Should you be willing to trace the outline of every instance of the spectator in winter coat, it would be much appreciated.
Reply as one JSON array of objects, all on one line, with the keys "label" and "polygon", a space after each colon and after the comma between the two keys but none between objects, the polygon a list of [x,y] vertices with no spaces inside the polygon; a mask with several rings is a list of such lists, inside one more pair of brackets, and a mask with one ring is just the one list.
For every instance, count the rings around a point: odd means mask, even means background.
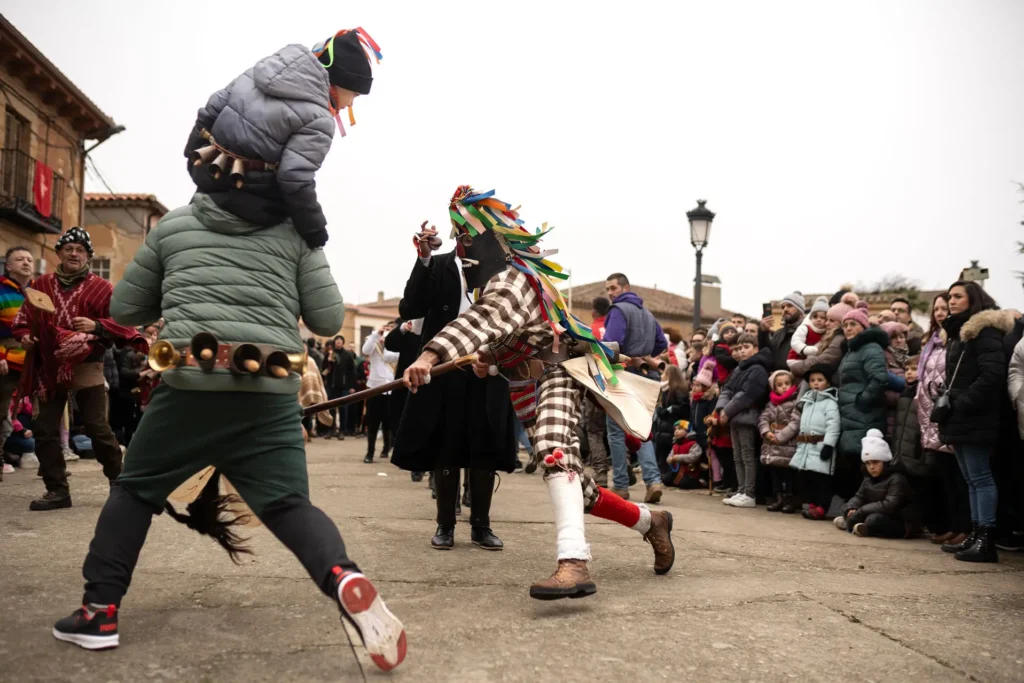
[{"label": "spectator in winter coat", "polygon": [[974,531],[960,546],[944,545],[943,550],[956,553],[957,559],[975,562],[997,562],[998,558],[993,538],[998,498],[991,462],[999,435],[1001,404],[1006,391],[1007,369],[1002,347],[1003,337],[1013,329],[1013,312],[995,310],[996,303],[977,283],[959,281],[948,289],[950,314],[944,324],[949,339],[946,362],[949,409],[946,414],[937,416],[941,441],[954,447],[955,456],[968,484],[972,521],[976,526]]},{"label": "spectator in winter coat", "polygon": [[859,481],[861,441],[870,429],[886,430],[887,421],[887,407],[885,394],[888,384],[885,351],[889,344],[889,337],[882,329],[869,327],[866,313],[857,307],[844,317],[843,328],[848,350],[839,368],[839,404],[842,421],[842,434],[839,444],[836,471],[836,493],[847,499],[857,488]]},{"label": "spectator in winter coat", "polygon": [[863,449],[861,457],[867,473],[857,492],[844,506],[842,516],[835,518],[834,522],[837,528],[851,532],[858,536],[871,536],[889,538],[907,538],[911,536],[914,528],[913,492],[905,477],[891,467],[892,454],[880,431],[871,429],[863,440]]},{"label": "spectator in winter coat", "polygon": [[703,461],[703,452],[697,443],[695,433],[689,431],[689,424],[687,420],[678,420],[674,426],[672,450],[667,459],[667,467],[663,477],[663,483],[667,486],[673,486],[684,489],[707,488],[706,472],[706,465]]},{"label": "spectator in winter coat", "polygon": [[793,335],[803,320],[806,304],[804,296],[799,291],[794,291],[785,297],[782,302],[782,311],[783,325],[779,330],[771,331],[774,321],[774,317],[766,317],[761,322],[761,331],[759,337],[759,347],[771,349],[773,361],[771,370],[789,369],[786,361],[789,355]]},{"label": "spectator in winter coat", "polygon": [[757,339],[749,335],[742,335],[737,340],[734,350],[734,358],[740,363],[723,387],[712,420],[716,424],[729,427],[733,448],[738,481],[737,494],[723,500],[726,504],[735,507],[755,507],[755,497],[757,457],[756,447],[757,421],[768,394],[768,378],[772,361],[770,349],[758,349]]},{"label": "spectator in winter coat", "polygon": [[931,420],[934,402],[944,390],[946,366],[946,334],[941,325],[949,315],[947,294],[941,293],[932,301],[931,324],[919,359],[918,384],[916,398],[922,448],[925,453],[933,454],[942,488],[939,498],[943,506],[943,514],[927,524],[934,532],[930,542],[937,544],[946,543],[958,544],[964,541],[971,529],[969,499],[967,485],[954,456],[952,447],[942,443],[939,437],[939,425]]},{"label": "spectator in winter coat", "polygon": [[[819,520],[824,519],[832,497],[832,475],[835,465],[835,448],[839,441],[840,431],[840,412],[835,389],[829,387],[829,369],[824,367],[813,367],[806,375],[810,390],[801,395],[799,408],[800,424],[796,453],[790,462],[790,467],[799,472],[799,483],[797,488],[802,491],[809,507],[802,513],[805,518]],[[783,512],[794,511],[791,505],[788,511],[784,505]]]},{"label": "spectator in winter coat", "polygon": [[896,322],[899,322],[907,328],[907,340],[909,353],[913,355],[919,354],[921,350],[924,333],[923,329],[913,321],[911,314],[911,307],[909,301],[899,296],[890,303],[890,311],[894,314]]},{"label": "spectator in winter coat", "polygon": [[32,415],[33,409],[32,404],[28,397],[24,397],[19,403],[18,407],[12,411],[14,418],[12,422],[12,432],[4,444],[3,451],[10,459],[14,465],[18,465],[23,457],[27,455],[35,455],[35,439],[32,430]]},{"label": "spectator in winter coat", "polygon": [[804,380],[806,372],[812,367],[819,366],[830,368],[830,378],[835,374],[844,353],[844,338],[841,327],[844,316],[854,307],[844,303],[839,303],[830,307],[826,313],[825,328],[825,333],[816,345],[819,350],[816,355],[804,359],[788,362],[789,368],[797,382]]},{"label": "spectator in winter coat", "polygon": [[667,459],[672,449],[676,423],[680,420],[689,420],[690,416],[689,397],[689,384],[684,378],[681,370],[675,366],[670,366],[666,368],[665,376],[667,380],[662,390],[655,411],[653,426],[653,437],[655,448],[655,454],[662,474],[666,473]]},{"label": "spectator in winter coat", "polygon": [[717,450],[713,448],[708,435],[709,429],[708,424],[718,398],[719,393],[713,378],[713,364],[707,364],[694,378],[691,383],[690,400],[690,419],[691,429],[698,444],[704,453],[709,453],[712,466],[712,475],[715,486],[719,489],[724,489],[731,485],[733,477],[732,471],[724,472]]},{"label": "spectator in winter coat", "polygon": [[799,416],[797,412],[798,388],[793,382],[793,376],[789,371],[777,370],[769,376],[769,400],[758,421],[758,429],[763,441],[761,449],[761,463],[769,467],[774,491],[777,495],[776,501],[768,505],[766,509],[771,512],[780,511],[788,504],[792,511],[793,478],[790,462],[796,451],[797,446],[795,438],[799,430]]}]

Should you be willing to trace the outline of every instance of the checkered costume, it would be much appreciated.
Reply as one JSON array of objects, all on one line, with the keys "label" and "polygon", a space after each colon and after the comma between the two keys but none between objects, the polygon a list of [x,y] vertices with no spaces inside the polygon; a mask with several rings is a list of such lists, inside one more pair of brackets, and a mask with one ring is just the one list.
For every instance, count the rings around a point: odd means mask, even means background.
[{"label": "checkered costume", "polygon": [[[537,352],[550,348],[554,341],[554,334],[549,324],[543,318],[537,293],[524,273],[511,267],[490,279],[474,304],[439,332],[423,349],[436,353],[442,363],[477,352],[482,346],[500,344],[501,339],[514,335],[528,344]],[[562,448],[564,467],[578,474],[583,490],[585,509],[589,510],[597,501],[599,490],[593,478],[584,473],[575,427],[580,418],[583,397],[581,388],[560,365],[549,365],[537,383],[536,421],[524,425],[534,447],[535,457],[545,468],[545,478],[563,468],[546,466],[543,459],[557,448]]]}]

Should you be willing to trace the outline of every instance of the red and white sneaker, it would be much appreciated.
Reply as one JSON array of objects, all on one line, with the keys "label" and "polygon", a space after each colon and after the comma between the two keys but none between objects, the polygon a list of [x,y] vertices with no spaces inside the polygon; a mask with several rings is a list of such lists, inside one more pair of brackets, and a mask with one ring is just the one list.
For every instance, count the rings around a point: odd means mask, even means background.
[{"label": "red and white sneaker", "polygon": [[119,644],[117,606],[113,605],[102,606],[98,605],[83,605],[83,607],[55,623],[52,633],[59,640],[72,643],[89,650],[98,650],[116,648]]},{"label": "red and white sneaker", "polygon": [[345,571],[340,567],[334,567],[334,573],[338,600],[342,610],[342,615],[356,628],[371,659],[382,671],[390,671],[403,662],[407,651],[406,635],[402,624],[389,610],[373,585],[362,573],[350,571]]}]

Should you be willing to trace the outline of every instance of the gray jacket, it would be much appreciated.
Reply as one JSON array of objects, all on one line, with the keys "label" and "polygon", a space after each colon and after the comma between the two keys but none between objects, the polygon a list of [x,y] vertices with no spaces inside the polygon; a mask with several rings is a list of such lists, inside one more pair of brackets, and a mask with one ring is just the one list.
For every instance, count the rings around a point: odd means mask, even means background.
[{"label": "gray jacket", "polygon": [[220,181],[213,181],[206,168],[196,168],[192,174],[201,192],[209,193],[220,206],[250,222],[273,226],[289,216],[298,231],[311,247],[322,246],[327,240],[326,219],[317,200],[314,177],[330,148],[335,131],[335,124],[330,109],[328,72],[308,48],[293,43],[261,61],[212,96],[204,107],[199,110],[195,129],[190,137],[185,154],[205,144],[198,132],[205,127],[220,146],[244,158],[279,164],[274,179],[271,172],[247,173],[242,189],[236,190],[223,175]]}]

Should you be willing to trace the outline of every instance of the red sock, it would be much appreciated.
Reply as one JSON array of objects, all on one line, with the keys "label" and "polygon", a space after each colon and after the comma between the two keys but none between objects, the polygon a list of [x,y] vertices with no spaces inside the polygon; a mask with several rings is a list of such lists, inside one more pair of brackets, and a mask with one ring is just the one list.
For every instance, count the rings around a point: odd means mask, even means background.
[{"label": "red sock", "polygon": [[606,489],[599,487],[599,497],[589,512],[596,517],[613,521],[632,529],[636,526],[640,519],[641,513],[640,509],[637,505],[626,500]]}]

